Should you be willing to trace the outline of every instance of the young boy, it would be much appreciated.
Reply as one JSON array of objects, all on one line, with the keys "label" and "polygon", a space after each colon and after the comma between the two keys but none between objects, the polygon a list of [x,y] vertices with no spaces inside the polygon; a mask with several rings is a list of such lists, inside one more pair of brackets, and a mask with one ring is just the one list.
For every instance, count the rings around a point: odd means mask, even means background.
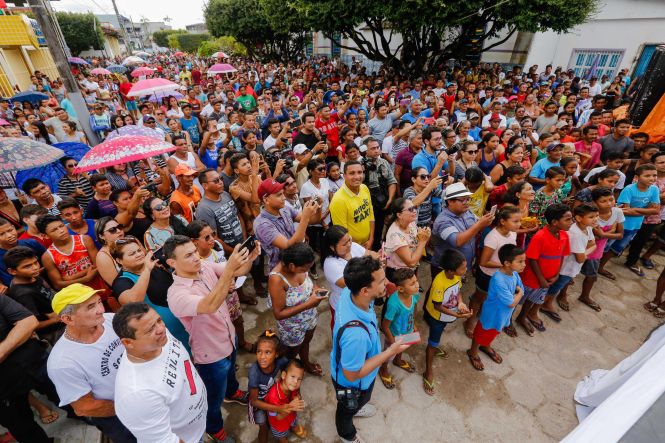
[{"label": "young boy", "polygon": [[559,203],[548,207],[545,211],[545,217],[547,224],[534,235],[526,251],[527,265],[521,276],[525,289],[523,306],[517,318],[517,323],[521,325],[529,336],[534,336],[534,327],[541,332],[545,331],[544,325],[538,314],[541,306],[545,300],[548,289],[558,278],[563,257],[570,255],[570,247],[567,232],[573,222],[573,217],[569,207]]},{"label": "young boy", "polygon": [[545,185],[546,174],[547,170],[554,166],[560,166],[560,162],[563,152],[563,144],[556,142],[548,144],[546,149],[547,157],[539,160],[535,163],[529,174],[529,181],[533,186],[536,191]]},{"label": "young boy", "polygon": [[53,312],[51,301],[55,292],[40,275],[41,267],[36,254],[32,249],[24,246],[17,246],[6,252],[4,260],[8,273],[13,276],[7,295],[26,307],[39,321],[37,328],[37,334],[41,339],[45,339],[53,346],[64,331],[64,324],[60,322],[59,316]]},{"label": "young boy", "polygon": [[305,438],[308,434],[302,425],[297,424],[297,412],[304,410],[305,404],[300,395],[300,387],[304,374],[304,367],[302,363],[299,359],[291,359],[281,372],[279,381],[273,384],[266,395],[265,402],[272,405],[284,407],[282,413],[274,412],[268,412],[268,421],[273,435],[279,443],[288,443],[288,438],[289,430],[292,430],[294,434],[300,438]]},{"label": "young boy", "polygon": [[[559,305],[564,311],[568,311],[567,288],[571,282],[580,272],[589,255],[595,250],[596,246],[593,230],[598,224],[599,210],[595,205],[583,204],[576,207],[573,211],[575,222],[568,231],[570,249],[571,253],[564,258],[558,279],[552,284],[548,290],[545,302],[541,308],[542,312],[556,322],[562,321],[559,314],[554,311],[553,301],[555,297]],[[601,307],[588,297],[584,299],[580,298],[581,302],[586,304],[594,310],[599,311]]]},{"label": "young boy", "polygon": [[40,244],[45,248],[48,248],[53,242],[46,236],[39,232],[36,226],[36,220],[42,216],[48,214],[48,211],[44,208],[36,204],[28,204],[21,208],[19,215],[26,228],[26,230],[20,235],[19,240],[26,240],[30,239],[34,240]]},{"label": "young boy", "polygon": [[494,187],[489,196],[487,206],[490,208],[495,205],[500,209],[503,205],[503,199],[508,189],[515,184],[525,180],[526,172],[522,166],[516,165],[506,167],[505,173],[506,181],[504,184]]},{"label": "young boy", "polygon": [[83,218],[83,211],[77,201],[70,197],[64,197],[57,205],[61,217],[66,223],[70,234],[75,235],[77,234],[89,236],[93,241],[98,249],[101,249],[102,245],[97,241],[94,228],[95,220]]},{"label": "young boy", "polygon": [[472,194],[469,201],[469,209],[476,217],[480,218],[484,215],[489,193],[493,190],[494,186],[489,176],[486,176],[478,166],[470,166],[465,172],[463,182],[467,188]]},{"label": "young boy", "polygon": [[502,358],[490,345],[504,327],[510,325],[512,313],[524,294],[524,286],[519,275],[526,266],[526,255],[522,249],[512,244],[506,244],[499,248],[498,254],[501,265],[498,271],[494,273],[490,280],[487,298],[483,305],[479,320],[474,330],[471,349],[467,350],[467,354],[472,365],[476,370],[483,370],[484,366],[478,354],[479,350],[488,355],[492,360],[498,364],[502,363]]},{"label": "young boy", "polygon": [[[611,258],[620,256],[637,234],[643,222],[645,216],[660,213],[660,197],[658,188],[654,184],[657,178],[657,170],[653,164],[643,164],[634,171],[638,182],[627,185],[620,194],[618,201],[619,206],[623,211],[625,217],[623,238],[613,241],[608,250],[601,259],[600,266],[603,270],[602,275],[613,280],[617,279],[611,272],[604,270],[604,266]],[[627,264],[628,268],[640,277],[645,275],[638,263]]]},{"label": "young boy", "polygon": [[623,153],[619,152],[612,152],[607,156],[607,161],[605,166],[601,166],[591,169],[588,173],[584,178],[584,182],[588,184],[591,178],[606,169],[612,169],[618,172],[620,177],[615,188],[615,191],[620,192],[625,186],[626,176],[621,170],[624,164],[624,160]]},{"label": "young boy", "polygon": [[[381,329],[385,336],[385,349],[393,344],[396,336],[412,333],[416,330],[414,318],[419,297],[419,283],[414,271],[410,268],[398,268],[393,275],[393,280],[397,287],[395,292],[391,295],[385,305],[384,313],[381,324]],[[386,361],[379,370],[379,375],[386,389],[393,389],[395,384],[388,369],[388,362]],[[394,365],[411,373],[415,372],[415,366],[406,361],[402,360],[402,354],[398,353],[393,360]]]},{"label": "young boy", "polygon": [[428,395],[434,395],[432,367],[434,356],[446,358],[447,354],[439,347],[441,337],[447,325],[460,318],[468,318],[473,314],[462,301],[461,295],[462,277],[466,274],[467,268],[466,259],[462,253],[454,249],[448,249],[442,255],[439,266],[443,269],[433,280],[429,295],[425,303],[424,318],[430,329],[426,353],[426,369],[423,375],[423,388]]}]

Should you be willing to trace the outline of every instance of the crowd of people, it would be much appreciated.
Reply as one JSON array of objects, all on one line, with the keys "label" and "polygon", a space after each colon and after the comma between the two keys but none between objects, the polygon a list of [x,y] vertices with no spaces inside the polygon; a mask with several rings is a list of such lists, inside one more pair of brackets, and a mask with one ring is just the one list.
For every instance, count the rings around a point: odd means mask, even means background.
[{"label": "crowd of people", "polygon": [[[236,74],[206,75],[214,60],[160,55],[146,61],[156,76],[176,81],[182,88],[164,97],[129,98],[132,82],[124,74],[93,75],[88,68],[107,66],[115,60],[94,59],[89,67],[72,67],[90,112],[89,125],[99,138],[127,125],[142,126],[176,147],[172,153],[85,173],[77,172],[78,159],[68,155],[58,160],[66,172],[55,188],[36,176],[16,190],[11,173],[0,175],[0,421],[19,442],[52,442],[33,416],[33,408],[43,423],[55,422],[59,414],[32,391],[40,392],[74,418],[95,425],[114,442],[164,442],[235,441],[228,433],[221,409],[245,405],[249,421],[258,426],[258,441],[286,441],[291,433],[306,439],[308,426],[297,415],[308,407],[306,392],[299,392],[304,375],[324,377],[324,368],[310,356],[310,344],[316,334],[332,334],[330,373],[337,403],[334,421],[341,442],[363,442],[352,421],[377,412],[370,402],[377,377],[387,390],[397,387],[391,371],[421,372],[424,393],[435,395],[434,359],[446,357],[444,330],[460,318],[469,341],[469,367],[482,372],[488,360],[501,365],[503,358],[491,345],[501,332],[512,338],[543,333],[571,309],[603,309],[592,291],[597,278],[617,279],[605,266],[626,252],[625,265],[637,278],[656,268],[651,258],[665,244],[665,150],[625,119],[633,84],[625,69],[612,79],[580,79],[570,70],[534,67],[503,71],[499,65],[461,65],[411,80],[383,69],[369,74],[360,63],[316,58],[297,64],[260,63],[233,58]],[[46,143],[89,142],[62,82],[35,71],[30,89],[50,97],[38,103],[0,100],[1,135]],[[264,297],[275,321],[257,337],[244,331],[243,305],[255,305]],[[657,318],[665,318],[665,270],[659,277],[656,297],[643,308]],[[257,355],[247,374],[235,364],[238,352]],[[331,322],[316,330],[323,308],[331,311]],[[468,301],[462,295],[462,285],[476,285]],[[422,341],[425,352],[404,351]],[[239,375],[248,377],[248,387],[240,386]],[[581,289],[572,280],[582,273]],[[415,323],[422,315],[427,331]],[[429,269],[431,285],[422,284]]]}]

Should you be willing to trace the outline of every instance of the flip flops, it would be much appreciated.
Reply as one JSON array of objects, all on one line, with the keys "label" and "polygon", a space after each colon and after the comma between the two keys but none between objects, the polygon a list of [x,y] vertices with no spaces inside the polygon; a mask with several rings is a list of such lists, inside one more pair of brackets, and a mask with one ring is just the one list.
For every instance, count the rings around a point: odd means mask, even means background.
[{"label": "flip flops", "polygon": [[479,350],[484,353],[493,361],[498,364],[501,364],[503,360],[501,356],[492,348],[489,348],[482,346],[478,348],[480,349]]},{"label": "flip flops", "polygon": [[396,385],[395,384],[391,375],[385,376],[384,376],[379,373],[380,378],[383,384],[386,388],[386,389],[390,390],[394,389]]},{"label": "flip flops", "polygon": [[578,299],[580,302],[586,305],[592,309],[597,312],[600,312],[601,310],[602,309],[600,305],[594,301],[589,299],[589,300]]},{"label": "flip flops", "polygon": [[468,350],[466,352],[470,362],[475,370],[479,371],[483,371],[484,370],[484,366],[481,360],[478,356],[472,356],[471,352],[472,351]]},{"label": "flip flops", "polygon": [[408,362],[404,360],[402,360],[400,365],[394,362],[393,363],[394,365],[404,370],[409,373],[412,373],[416,371],[416,368]]},{"label": "flip flops", "polygon": [[634,273],[640,277],[644,277],[646,275],[640,267],[640,266],[636,265],[628,266],[627,267],[630,271]]},{"label": "flip flops", "polygon": [[540,323],[529,318],[526,319],[531,323],[531,324],[534,328],[540,332],[544,332],[547,330],[546,329],[541,319]]},{"label": "flip flops", "polygon": [[541,308],[540,312],[544,314],[552,320],[558,323],[562,320],[558,313],[557,313],[553,311],[545,310]]},{"label": "flip flops", "polygon": [[432,396],[434,395],[434,387],[433,382],[431,382],[426,378],[424,374],[423,373],[422,379],[423,377],[423,388],[426,394]]}]

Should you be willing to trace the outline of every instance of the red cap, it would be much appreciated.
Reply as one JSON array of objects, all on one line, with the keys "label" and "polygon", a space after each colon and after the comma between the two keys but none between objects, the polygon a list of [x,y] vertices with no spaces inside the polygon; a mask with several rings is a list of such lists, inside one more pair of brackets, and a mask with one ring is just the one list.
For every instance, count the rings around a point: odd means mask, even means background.
[{"label": "red cap", "polygon": [[284,184],[278,182],[273,179],[266,179],[261,182],[258,188],[258,197],[262,200],[264,196],[277,193],[284,188]]},{"label": "red cap", "polygon": [[501,120],[501,118],[500,114],[496,113],[493,113],[490,117],[489,121],[496,120]]}]

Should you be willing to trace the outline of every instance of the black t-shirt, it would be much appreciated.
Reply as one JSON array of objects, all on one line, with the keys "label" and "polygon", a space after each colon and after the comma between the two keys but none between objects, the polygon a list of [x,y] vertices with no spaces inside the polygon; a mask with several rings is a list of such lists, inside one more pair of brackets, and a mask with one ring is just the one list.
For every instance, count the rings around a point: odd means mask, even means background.
[{"label": "black t-shirt", "polygon": [[39,321],[43,321],[47,319],[47,315],[53,312],[51,301],[55,293],[51,287],[40,277],[33,283],[25,284],[12,284],[8,290],[7,295],[29,310],[32,314],[36,316]]},{"label": "black t-shirt", "polygon": [[132,226],[126,234],[133,236],[138,239],[142,244],[143,242],[145,233],[149,228],[152,222],[149,218],[133,218]]},{"label": "black t-shirt", "polygon": [[[153,304],[164,307],[168,307],[167,298],[167,294],[169,287],[173,284],[173,279],[171,273],[157,266],[152,271],[148,285],[147,294],[148,298]],[[112,286],[112,290],[115,296],[118,297],[125,291],[132,288],[134,286],[134,282],[130,278],[118,276],[113,282]]]},{"label": "black t-shirt", "polygon": [[300,144],[304,144],[309,150],[313,149],[315,145],[319,142],[319,140],[314,133],[310,134],[304,134],[303,132],[299,131],[293,140],[293,146]]}]

